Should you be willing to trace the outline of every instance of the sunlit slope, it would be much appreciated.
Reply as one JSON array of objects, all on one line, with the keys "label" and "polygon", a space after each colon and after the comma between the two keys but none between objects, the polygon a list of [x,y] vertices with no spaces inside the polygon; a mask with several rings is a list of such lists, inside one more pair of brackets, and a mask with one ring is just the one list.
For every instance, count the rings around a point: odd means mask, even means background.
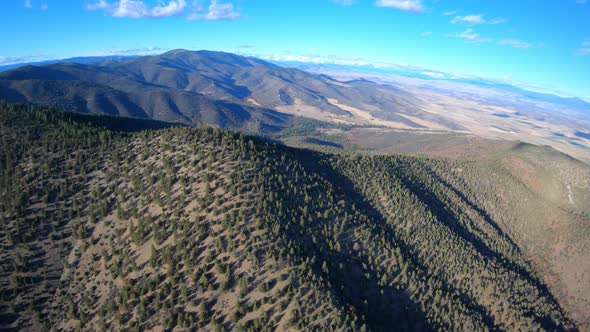
[{"label": "sunlit slope", "polygon": [[500,212],[486,210],[477,193],[471,193],[474,173],[453,171],[458,167],[454,160],[394,156],[341,156],[290,148],[228,131],[182,128],[154,129],[165,124],[151,122],[136,126],[133,131],[112,131],[119,118],[80,116],[44,109],[1,104],[0,119],[0,156],[1,176],[0,206],[2,251],[0,324],[7,329],[39,330],[44,326],[67,330],[119,330],[160,328],[175,329],[319,330],[328,328],[339,330],[455,330],[574,329],[574,324],[554,296],[554,290],[527,260],[528,249],[522,249],[509,221],[500,218]]}]

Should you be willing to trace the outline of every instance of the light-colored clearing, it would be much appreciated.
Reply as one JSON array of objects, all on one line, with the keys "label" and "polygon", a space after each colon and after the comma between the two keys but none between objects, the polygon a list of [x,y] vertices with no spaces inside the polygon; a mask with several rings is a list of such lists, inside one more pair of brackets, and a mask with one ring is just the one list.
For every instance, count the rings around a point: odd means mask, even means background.
[{"label": "light-colored clearing", "polygon": [[424,120],[417,117],[411,116],[406,114],[398,113],[397,114],[415,123],[419,124],[428,128],[429,129],[443,130],[447,130],[449,129],[441,125],[434,123],[430,121]]},{"label": "light-colored clearing", "polygon": [[256,106],[262,106],[257,100],[251,97],[249,97],[245,100],[248,102]]},{"label": "light-colored clearing", "polygon": [[368,112],[345,104],[341,104],[335,99],[328,98],[327,101],[331,104],[345,111],[348,111],[361,120],[360,123],[367,124],[371,124],[385,126],[393,128],[398,128],[407,129],[414,128],[399,122],[384,120],[376,118]]}]

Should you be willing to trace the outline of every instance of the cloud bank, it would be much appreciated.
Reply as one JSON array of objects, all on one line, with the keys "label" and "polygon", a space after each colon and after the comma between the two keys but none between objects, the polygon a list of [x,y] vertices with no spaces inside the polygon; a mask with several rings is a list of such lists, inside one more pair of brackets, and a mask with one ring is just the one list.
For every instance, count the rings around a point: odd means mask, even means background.
[{"label": "cloud bank", "polygon": [[333,2],[344,6],[349,6],[355,3],[355,0],[333,0]]},{"label": "cloud bank", "polygon": [[32,0],[25,0],[24,3],[24,7],[28,9],[39,9],[44,11],[48,9],[48,5],[45,3],[43,3],[37,6],[34,4]]},{"label": "cloud bank", "polygon": [[48,56],[44,55],[28,55],[26,56],[0,56],[0,65],[5,65],[19,63],[30,62],[35,61],[39,61],[46,58]]},{"label": "cloud bank", "polygon": [[160,2],[156,5],[150,5],[143,0],[121,0],[115,1],[100,0],[86,6],[88,10],[100,10],[105,12],[114,17],[138,19],[145,18],[159,18],[185,15],[187,19],[192,20],[202,19],[207,20],[221,20],[236,19],[241,16],[232,3],[223,3],[216,0],[211,0],[206,9],[200,4],[200,1],[194,1],[191,7],[185,0],[172,0],[165,2]]},{"label": "cloud bank", "polygon": [[235,9],[233,3],[221,3],[216,0],[211,0],[207,10],[203,10],[202,6],[198,6],[195,1],[195,7],[192,13],[188,17],[189,20],[200,20],[198,19],[207,20],[233,20],[237,19],[241,17],[239,12]]},{"label": "cloud bank", "polygon": [[[496,18],[489,20],[487,20],[483,14],[470,14],[472,15],[459,16],[455,16],[451,21],[452,24],[462,23],[466,23],[470,25],[489,24],[500,24],[505,22],[505,19],[501,18]],[[442,15],[446,15],[446,12],[445,14]]]},{"label": "cloud bank", "polygon": [[508,46],[519,49],[526,49],[531,48],[532,44],[528,42],[516,39],[501,39],[487,38],[481,37],[479,33],[475,32],[472,28],[468,28],[461,32],[456,33],[448,35],[450,37],[462,39],[475,43],[496,43],[502,46]]},{"label": "cloud bank", "polygon": [[577,50],[577,54],[580,55],[590,55],[590,39],[588,39],[583,42],[582,41],[582,46]]},{"label": "cloud bank", "polygon": [[424,8],[421,0],[376,0],[376,6],[381,7],[386,7],[393,8],[406,11],[415,12],[423,12]]}]

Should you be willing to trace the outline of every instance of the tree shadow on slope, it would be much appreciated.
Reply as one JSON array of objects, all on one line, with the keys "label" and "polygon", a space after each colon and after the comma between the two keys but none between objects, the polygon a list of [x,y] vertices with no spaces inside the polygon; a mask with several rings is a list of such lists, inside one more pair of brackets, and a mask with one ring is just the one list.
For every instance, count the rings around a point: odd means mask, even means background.
[{"label": "tree shadow on slope", "polygon": [[[329,281],[330,291],[339,298],[343,307],[352,306],[355,312],[359,313],[369,330],[382,331],[398,330],[417,331],[429,331],[435,329],[428,321],[418,304],[411,298],[408,290],[404,288],[399,288],[394,285],[379,286],[378,272],[385,272],[362,267],[369,266],[369,256],[361,252],[357,257],[342,252],[330,251],[326,244],[329,239],[325,238],[317,244],[308,243],[305,239],[301,239],[301,244],[314,254],[322,258],[314,266],[315,272],[324,275]],[[382,215],[374,209],[353,188],[349,180],[328,169],[319,163],[320,156],[314,152],[303,150],[299,151],[288,149],[287,153],[294,153],[294,158],[301,162],[307,172],[314,172],[333,185],[337,197],[346,197],[349,208],[353,205],[363,214],[372,217],[375,222],[370,225],[355,225],[355,227],[368,227],[373,234],[380,233],[392,238],[396,236],[387,227]],[[331,270],[327,272],[321,269],[323,262],[338,262],[346,266],[345,271]],[[319,231],[315,236],[322,236]]]},{"label": "tree shadow on slope", "polygon": [[[474,234],[469,231],[459,220],[459,216],[449,209],[443,200],[432,190],[417,178],[402,172],[397,175],[402,184],[415,195],[418,199],[424,203],[438,220],[450,229],[454,233],[470,244],[482,255],[488,259],[492,260],[507,270],[513,271],[536,288],[542,296],[547,297],[554,303],[558,303],[551,293],[546,285],[542,284],[538,279],[520,265],[514,263],[502,254],[493,250],[483,241]],[[501,235],[504,235],[510,243],[516,246],[491,218],[487,213],[479,208],[456,189],[435,174],[428,174],[445,187],[457,195],[466,206],[473,209],[477,212],[482,211],[480,215],[487,222]],[[546,329],[551,330],[559,330],[561,327],[548,317],[541,316],[533,312],[528,312],[533,318]]]}]

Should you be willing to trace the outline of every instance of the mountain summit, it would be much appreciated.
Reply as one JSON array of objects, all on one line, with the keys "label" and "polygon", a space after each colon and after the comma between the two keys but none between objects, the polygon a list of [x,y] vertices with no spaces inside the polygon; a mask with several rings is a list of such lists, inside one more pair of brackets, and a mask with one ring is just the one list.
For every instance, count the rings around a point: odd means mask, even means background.
[{"label": "mountain summit", "polygon": [[324,75],[315,75],[296,69],[282,67],[260,60],[222,52],[175,50],[160,55],[139,57],[130,60],[101,62],[94,64],[61,63],[38,67],[30,66],[0,73],[0,97],[13,102],[27,102],[57,106],[76,111],[127,115],[192,124],[207,124],[237,128],[242,125],[238,121],[213,119],[206,117],[214,110],[225,112],[228,119],[232,112],[249,114],[251,118],[265,125],[278,126],[286,120],[285,116],[269,113],[270,109],[286,114],[303,116],[321,120],[355,124],[397,125],[408,128],[424,128],[423,122],[414,120],[418,118],[457,129],[457,125],[446,119],[420,110],[418,99],[396,88],[358,80],[341,82]]}]

